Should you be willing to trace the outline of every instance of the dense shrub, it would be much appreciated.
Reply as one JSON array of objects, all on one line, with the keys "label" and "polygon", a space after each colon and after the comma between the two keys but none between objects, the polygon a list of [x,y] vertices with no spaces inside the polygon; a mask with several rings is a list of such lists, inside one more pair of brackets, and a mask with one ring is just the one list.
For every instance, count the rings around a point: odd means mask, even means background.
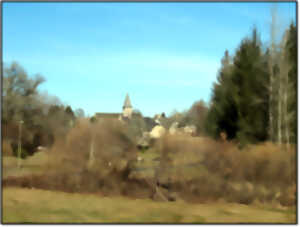
[{"label": "dense shrub", "polygon": [[[296,183],[296,170],[295,147],[290,146],[287,151],[284,145],[281,146],[270,143],[266,143],[258,145],[252,145],[242,150],[238,149],[235,144],[228,142],[218,142],[203,138],[179,137],[168,135],[158,141],[155,148],[161,153],[161,160],[160,167],[157,172],[157,176],[158,180],[166,181],[166,179],[171,178],[176,188],[181,194],[181,196],[193,200],[197,199],[208,200],[223,198],[231,202],[236,202],[248,204],[253,202],[257,199],[262,202],[277,200],[283,205],[294,205],[296,196],[293,188]],[[192,180],[188,180],[187,176],[182,177],[181,169],[184,169],[179,165],[174,165],[174,160],[179,159],[184,159],[192,153],[204,157],[195,165],[205,167],[201,171],[194,173]],[[175,173],[171,176],[168,169],[172,167]]]},{"label": "dense shrub", "polygon": [[9,140],[3,140],[2,143],[2,155],[5,156],[12,156],[13,154],[13,153]]},{"label": "dense shrub", "polygon": [[166,135],[156,141],[153,148],[160,156],[158,166],[154,168],[155,172],[154,177],[132,177],[131,172],[136,169],[135,164],[137,156],[136,146],[127,133],[129,129],[126,125],[118,121],[100,121],[93,123],[81,120],[71,130],[65,139],[57,140],[49,153],[49,169],[43,176],[34,176],[20,179],[10,178],[5,179],[4,185],[14,185],[24,187],[35,187],[72,192],[100,192],[105,195],[124,195],[138,198],[153,197],[156,192],[156,184],[164,193],[167,198],[174,193],[179,197],[190,202],[207,202],[222,199],[227,201],[248,204],[256,202],[270,202],[288,206],[295,205],[296,197],[296,174],[295,147],[290,146],[288,150],[280,146],[269,143],[249,146],[240,151],[235,144],[224,141],[215,141],[208,138],[172,135]]},{"label": "dense shrub", "polygon": [[96,191],[100,189],[109,193],[122,192],[122,182],[127,181],[132,163],[136,160],[136,148],[133,142],[126,134],[127,128],[120,121],[109,121],[93,123],[93,124],[88,121],[80,121],[69,133],[65,141],[57,142],[51,151],[52,161],[50,164],[51,174],[55,176],[54,178],[56,182],[60,181],[66,187],[72,187],[76,191]]}]

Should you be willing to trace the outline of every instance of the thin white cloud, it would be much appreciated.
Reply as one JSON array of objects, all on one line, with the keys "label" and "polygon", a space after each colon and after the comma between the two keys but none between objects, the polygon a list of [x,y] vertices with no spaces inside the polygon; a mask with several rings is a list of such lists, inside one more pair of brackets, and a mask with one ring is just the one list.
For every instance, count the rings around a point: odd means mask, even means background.
[{"label": "thin white cloud", "polygon": [[100,74],[102,80],[109,81],[112,76],[120,80],[131,79],[135,85],[142,84],[161,86],[184,86],[189,87],[203,85],[207,86],[215,80],[217,72],[220,66],[219,59],[214,59],[200,56],[186,55],[179,56],[156,52],[156,53],[144,52],[138,52],[93,56],[95,55],[81,56],[59,56],[55,58],[48,56],[39,57],[35,56],[30,58],[26,58],[26,63],[32,65],[39,65],[43,67],[60,69],[61,73],[67,76],[83,77],[86,79],[98,80]]},{"label": "thin white cloud", "polygon": [[184,78],[186,79],[179,79],[165,80],[162,78],[161,80],[149,79],[151,80],[147,79],[142,81],[143,84],[149,86],[169,87],[192,87],[200,87],[204,84],[201,82],[201,78],[200,76],[198,80],[190,80],[189,77]]},{"label": "thin white cloud", "polygon": [[194,88],[192,87],[205,88],[209,88],[215,79],[219,68],[220,64],[218,59],[210,59],[198,56],[174,56],[159,54],[155,54],[147,55],[143,57],[136,55],[127,56],[121,58],[124,60],[121,66],[127,68],[133,67],[141,73],[141,77],[134,80],[134,84],[138,85],[138,84],[150,86],[168,87],[172,88],[177,87],[187,87]]},{"label": "thin white cloud", "polygon": [[203,72],[212,71],[210,70],[219,66],[219,59],[214,59],[198,56],[192,55],[188,56],[184,55],[179,56],[169,54],[159,53],[160,52],[155,53],[135,52],[137,53],[132,53],[115,56],[110,56],[105,60],[117,61],[124,65],[137,65],[142,66],[148,68],[158,69],[177,70],[183,70],[189,72],[191,71],[196,72]]}]

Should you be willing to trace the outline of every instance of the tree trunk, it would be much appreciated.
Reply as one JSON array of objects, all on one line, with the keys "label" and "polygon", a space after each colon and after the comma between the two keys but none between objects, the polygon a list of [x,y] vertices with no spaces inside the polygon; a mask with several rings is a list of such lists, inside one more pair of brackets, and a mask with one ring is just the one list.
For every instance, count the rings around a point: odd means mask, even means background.
[{"label": "tree trunk", "polygon": [[269,66],[270,79],[269,90],[270,93],[269,98],[269,138],[271,141],[275,141],[274,134],[274,108],[273,103],[274,97],[273,93],[274,91],[273,86],[274,88],[274,58],[276,46],[275,40],[276,38],[276,8],[272,8],[271,15],[272,13],[271,32],[271,45],[270,49]]},{"label": "tree trunk", "polygon": [[93,166],[95,158],[94,155],[94,141],[92,138],[90,148],[89,159],[88,164],[88,168],[91,168]]},{"label": "tree trunk", "polygon": [[280,66],[280,85],[282,89],[280,90],[283,92],[282,97],[282,121],[283,119],[282,125],[283,133],[285,138],[284,143],[285,143],[287,147],[289,143],[289,128],[288,109],[288,99],[289,89],[288,70],[288,63],[286,58],[285,49],[286,42],[287,38],[287,34],[285,34],[282,41],[281,46]]},{"label": "tree trunk", "polygon": [[279,74],[279,86],[278,103],[278,143],[281,144],[282,144],[282,131],[281,133],[282,123],[281,119],[282,117],[282,93],[281,88],[282,90],[281,81],[282,83],[281,76],[281,71]]},{"label": "tree trunk", "polygon": [[269,100],[269,139],[272,141],[274,141],[274,130],[273,113],[273,85],[274,81],[273,76],[274,78],[273,71],[273,63],[271,59],[269,65],[270,74],[270,78],[269,93],[270,91]]}]

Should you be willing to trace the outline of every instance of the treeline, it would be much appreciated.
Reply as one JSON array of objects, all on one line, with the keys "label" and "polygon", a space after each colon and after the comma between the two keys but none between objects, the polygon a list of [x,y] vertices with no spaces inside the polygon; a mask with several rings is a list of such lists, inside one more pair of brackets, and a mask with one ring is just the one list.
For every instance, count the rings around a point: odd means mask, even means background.
[{"label": "treeline", "polygon": [[172,123],[177,122],[180,128],[185,126],[192,125],[196,127],[196,135],[199,136],[203,136],[206,134],[205,127],[205,122],[207,117],[208,109],[207,104],[202,100],[198,100],[200,101],[195,101],[189,109],[185,111],[181,112],[176,111],[176,110],[171,113],[170,116],[161,122],[162,124],[165,128],[169,129],[172,124]]},{"label": "treeline", "polygon": [[79,109],[74,112],[70,106],[65,106],[56,98],[42,93],[38,91],[39,86],[46,80],[40,75],[35,75],[34,77],[30,77],[20,65],[14,62],[10,65],[4,67],[3,71],[2,110],[2,141],[8,142],[12,146],[12,151],[16,156],[19,139],[21,136],[22,150],[22,156],[23,158],[34,153],[37,149],[38,146],[52,146],[57,138],[64,138],[69,130],[74,125],[77,116],[82,117],[84,112],[80,109]]},{"label": "treeline", "polygon": [[[264,47],[259,38],[257,30],[253,29],[251,36],[243,39],[233,55],[229,55],[228,51],[225,52],[216,82],[213,87],[212,96],[209,105],[201,101],[195,102],[190,109],[181,113],[175,112],[160,122],[167,130],[174,122],[178,122],[178,127],[183,127],[187,125],[194,125],[197,129],[196,135],[200,136],[207,135],[217,139],[221,136],[238,143],[242,146],[251,143],[269,141],[281,144],[296,143],[297,139],[297,27],[292,23],[279,42],[276,38],[276,24],[273,16],[270,45]],[[39,92],[38,88],[46,80],[41,76],[29,77],[23,68],[15,62],[8,66],[4,66],[3,73],[2,108],[2,140],[8,141],[16,155],[20,132],[22,126],[22,148],[24,158],[27,154],[33,154],[38,146],[45,146],[50,147],[58,138],[63,140],[69,131],[74,125],[77,117],[84,117],[84,112],[81,108],[73,111],[71,107],[63,105],[59,100]],[[128,133],[134,138],[141,136],[143,131],[149,130],[140,113],[140,118],[134,118]]]},{"label": "treeline", "polygon": [[226,135],[228,140],[235,140],[242,146],[249,143],[255,143],[268,140],[280,144],[285,144],[296,143],[297,139],[297,29],[293,22],[285,32],[280,42],[276,42],[276,26],[273,14],[271,34],[271,41],[268,47],[264,48],[259,38],[257,30],[253,29],[251,36],[243,39],[232,57],[227,50],[221,62],[222,64],[218,74],[217,81],[214,85],[210,104],[205,123],[205,130],[207,134],[217,139],[222,133]]}]

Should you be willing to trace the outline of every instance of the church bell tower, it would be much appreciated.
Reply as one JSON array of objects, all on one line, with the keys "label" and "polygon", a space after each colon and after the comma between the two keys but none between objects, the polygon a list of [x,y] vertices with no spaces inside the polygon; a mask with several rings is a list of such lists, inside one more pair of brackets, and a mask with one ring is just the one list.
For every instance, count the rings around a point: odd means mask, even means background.
[{"label": "church bell tower", "polygon": [[130,100],[128,93],[127,92],[123,107],[123,117],[126,117],[130,119],[132,115],[133,110]]}]

